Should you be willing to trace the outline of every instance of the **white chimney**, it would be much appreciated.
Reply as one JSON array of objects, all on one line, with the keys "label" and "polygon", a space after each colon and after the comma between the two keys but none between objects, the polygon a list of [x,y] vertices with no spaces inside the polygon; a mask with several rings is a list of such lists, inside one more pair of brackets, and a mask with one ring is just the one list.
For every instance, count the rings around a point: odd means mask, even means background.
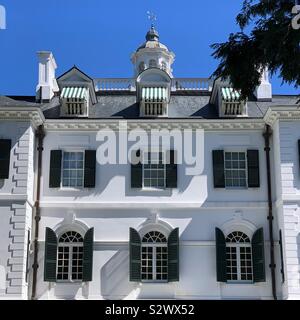
[{"label": "white chimney", "polygon": [[272,86],[270,82],[269,81],[269,75],[268,68],[265,68],[262,75],[261,79],[261,83],[256,89],[254,93],[258,101],[271,101],[272,99]]},{"label": "white chimney", "polygon": [[54,92],[59,90],[56,80],[55,75],[55,70],[57,69],[57,65],[54,57],[52,52],[45,51],[37,52],[39,63],[39,75],[38,84],[36,90],[36,99],[39,101],[49,101],[54,96]]}]

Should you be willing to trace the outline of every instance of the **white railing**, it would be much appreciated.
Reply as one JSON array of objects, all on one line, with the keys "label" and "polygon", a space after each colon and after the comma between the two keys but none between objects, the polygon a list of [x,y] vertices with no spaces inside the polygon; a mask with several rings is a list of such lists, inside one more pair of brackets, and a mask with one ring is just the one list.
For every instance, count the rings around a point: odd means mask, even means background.
[{"label": "white railing", "polygon": [[[135,91],[136,89],[135,82],[135,78],[98,78],[94,79],[95,87],[96,92],[111,91]],[[212,91],[212,86],[213,80],[206,78],[173,78],[171,85],[172,91]]]},{"label": "white railing", "polygon": [[96,92],[99,91],[135,91],[135,79],[131,78],[96,78],[98,79],[94,79],[95,88]]},{"label": "white railing", "polygon": [[178,91],[211,91],[212,89],[212,80],[208,78],[175,78],[173,79],[172,80],[172,86],[173,90]]}]

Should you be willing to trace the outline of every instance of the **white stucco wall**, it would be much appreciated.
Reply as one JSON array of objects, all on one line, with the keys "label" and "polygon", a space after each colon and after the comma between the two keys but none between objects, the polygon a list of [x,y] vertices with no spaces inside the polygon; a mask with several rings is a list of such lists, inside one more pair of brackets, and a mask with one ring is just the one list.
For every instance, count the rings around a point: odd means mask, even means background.
[{"label": "white stucco wall", "polygon": [[[169,191],[140,191],[130,189],[130,165],[97,165],[96,188],[82,191],[68,191],[49,188],[49,170],[50,150],[69,148],[97,149],[96,132],[54,132],[48,131],[44,143],[45,148],[43,163],[40,233],[39,239],[40,249],[39,254],[38,295],[40,299],[70,298],[109,299],[178,298],[205,299],[237,299],[241,298],[260,299],[272,299],[269,263],[269,243],[267,213],[268,213],[264,146],[264,142],[261,131],[206,131],[204,141],[204,171],[199,175],[190,177],[185,175],[185,165],[178,165],[178,189]],[[171,284],[138,284],[129,282],[128,240],[130,227],[138,229],[144,223],[156,217],[169,224],[173,228],[180,227],[180,282]],[[83,222],[88,228],[95,227],[95,244],[92,282],[84,285],[72,284],[50,284],[43,282],[43,258],[45,227],[56,229],[59,225],[68,225],[74,219]],[[225,233],[231,223],[237,227],[251,225],[253,230],[264,227],[266,268],[267,282],[254,284],[221,284],[216,281],[215,227],[222,228]],[[236,150],[259,149],[261,187],[256,189],[235,190],[215,189],[213,185],[212,149],[225,149]],[[275,218],[276,264],[280,265],[278,242],[277,221]],[[277,280],[280,284],[280,273],[277,267]],[[277,286],[278,294],[281,297],[281,286]]]},{"label": "white stucco wall", "polygon": [[33,197],[34,183],[33,185],[34,173],[34,137],[33,130],[29,121],[0,121],[0,138],[12,140],[12,144],[9,179],[0,180],[0,299],[27,299],[28,295],[28,287],[26,281],[27,237],[27,231],[31,229]]}]

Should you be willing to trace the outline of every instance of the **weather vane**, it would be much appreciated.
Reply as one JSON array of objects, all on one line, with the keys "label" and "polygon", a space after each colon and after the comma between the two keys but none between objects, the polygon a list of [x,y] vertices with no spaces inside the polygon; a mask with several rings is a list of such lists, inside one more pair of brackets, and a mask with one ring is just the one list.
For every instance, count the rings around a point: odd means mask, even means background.
[{"label": "weather vane", "polygon": [[147,11],[148,18],[151,22],[151,26],[154,27],[155,22],[157,21],[157,17],[153,12]]}]

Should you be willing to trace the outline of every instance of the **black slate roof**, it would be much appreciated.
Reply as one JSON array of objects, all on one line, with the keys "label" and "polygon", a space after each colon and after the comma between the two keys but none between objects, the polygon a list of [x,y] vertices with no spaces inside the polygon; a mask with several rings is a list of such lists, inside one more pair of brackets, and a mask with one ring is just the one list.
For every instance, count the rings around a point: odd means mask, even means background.
[{"label": "black slate roof", "polygon": [[[139,104],[137,103],[135,94],[129,93],[111,93],[107,92],[97,96],[97,103],[89,107],[89,118],[94,119],[112,119],[116,118],[125,119],[140,119],[139,114]],[[219,119],[218,112],[216,105],[210,104],[210,94],[185,93],[180,95],[176,94],[171,95],[169,106],[169,118],[190,118]],[[0,106],[9,106],[40,107],[44,114],[45,118],[53,119],[60,118],[60,105],[59,98],[55,97],[48,103],[41,104],[31,102],[34,101],[33,97],[12,97],[0,96]],[[299,97],[295,96],[274,95],[271,102],[259,102],[252,98],[247,102],[248,106],[248,118],[262,118],[270,106],[279,105],[295,105]]]}]

